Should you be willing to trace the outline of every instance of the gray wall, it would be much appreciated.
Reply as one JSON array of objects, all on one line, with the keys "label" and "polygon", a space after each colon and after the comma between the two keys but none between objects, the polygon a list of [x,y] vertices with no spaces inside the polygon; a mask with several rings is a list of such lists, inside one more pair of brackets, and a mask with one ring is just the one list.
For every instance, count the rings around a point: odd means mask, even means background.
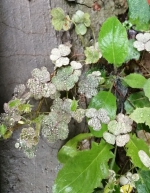
[{"label": "gray wall", "polygon": [[[57,7],[61,7],[72,14],[78,9],[88,12],[92,15],[92,25],[96,32],[98,32],[100,26],[105,19],[110,16],[125,12],[126,8],[126,1],[122,0],[107,0],[106,2],[98,1],[101,6],[101,10],[97,12],[90,8],[93,4],[93,0],[78,0],[77,4],[73,3],[68,5],[66,0],[61,0],[0,0],[0,108],[2,112],[3,103],[8,101],[11,97],[14,88],[16,84],[23,83],[30,77],[30,72],[36,67],[46,66],[52,73],[53,69],[53,65],[49,59],[49,55],[52,48],[56,47],[62,41],[60,40],[67,41],[69,36],[62,32],[60,33],[54,31],[50,22],[50,9]],[[37,149],[37,156],[31,160],[25,157],[25,155],[14,148],[15,142],[19,135],[20,134],[16,132],[11,139],[4,141],[5,142],[0,141],[0,162],[1,166],[0,177],[1,185],[0,189],[2,193],[52,193],[51,188],[59,167],[56,156],[62,142],[58,142],[54,144],[49,144],[42,136]],[[78,39],[71,30],[69,37],[75,46],[75,50],[78,51],[79,47]],[[88,32],[86,39],[88,43],[92,34]],[[79,5],[81,4],[88,4],[86,5]]]}]

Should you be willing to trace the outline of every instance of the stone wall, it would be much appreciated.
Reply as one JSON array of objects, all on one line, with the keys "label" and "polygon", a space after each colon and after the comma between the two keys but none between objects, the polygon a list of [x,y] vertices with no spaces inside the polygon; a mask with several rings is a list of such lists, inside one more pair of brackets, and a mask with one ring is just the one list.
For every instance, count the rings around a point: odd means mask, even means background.
[{"label": "stone wall", "polygon": [[[15,85],[21,83],[25,83],[30,76],[30,72],[37,67],[46,66],[49,71],[53,71],[53,65],[49,59],[49,55],[52,48],[56,47],[62,41],[66,41],[69,39],[74,45],[76,51],[80,48],[77,36],[71,31],[68,33],[60,32],[55,32],[50,23],[50,10],[55,7],[60,7],[72,15],[77,9],[90,13],[92,20],[92,28],[98,33],[101,24],[108,16],[124,13],[127,8],[126,1],[124,0],[119,0],[97,1],[101,7],[100,11],[94,11],[93,8],[94,1],[90,0],[85,1],[81,0],[74,1],[56,0],[1,0],[0,3],[0,108],[2,113],[3,103],[8,101],[11,98]],[[58,150],[63,142],[60,141],[54,144],[48,144],[46,140],[42,137],[37,148],[37,153],[34,159],[30,160],[20,151],[16,150],[14,147],[15,142],[19,135],[17,131],[10,140],[0,141],[0,169],[1,167],[0,176],[0,189],[2,193],[52,193],[51,188],[57,173],[59,165],[56,158]],[[87,45],[92,36],[90,31],[86,37]],[[71,125],[72,129],[75,126]]]}]

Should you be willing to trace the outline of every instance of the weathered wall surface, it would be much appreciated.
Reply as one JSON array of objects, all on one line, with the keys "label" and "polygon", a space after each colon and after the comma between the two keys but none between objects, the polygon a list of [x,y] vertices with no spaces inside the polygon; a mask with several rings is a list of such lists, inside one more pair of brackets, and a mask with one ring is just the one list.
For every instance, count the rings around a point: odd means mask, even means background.
[{"label": "weathered wall surface", "polygon": [[[37,67],[46,66],[52,73],[53,69],[53,65],[49,59],[49,55],[52,48],[56,47],[62,40],[67,41],[68,36],[64,32],[59,33],[54,31],[50,23],[50,17],[49,13],[52,8],[60,6],[66,11],[72,14],[78,9],[80,9],[91,14],[93,28],[98,32],[100,26],[107,17],[125,12],[126,8],[126,1],[122,0],[97,1],[101,6],[101,10],[98,12],[94,11],[92,7],[94,1],[90,0],[85,1],[83,0],[79,0],[75,3],[68,4],[66,0],[1,0],[0,3],[0,109],[2,110],[3,103],[8,101],[11,97],[14,88],[16,84],[23,83],[30,77],[30,72]],[[17,132],[10,140],[4,142],[0,142],[0,159],[1,165],[0,178],[1,184],[0,189],[2,193],[52,193],[51,188],[57,172],[58,164],[56,156],[57,152],[61,145],[61,141],[53,145],[47,143],[45,139],[41,138],[40,142],[37,149],[37,154],[35,158],[31,160],[25,157],[25,155],[14,148],[15,142],[19,135]],[[76,51],[78,49],[77,37],[70,32],[69,37],[72,36],[70,40],[75,43]],[[91,31],[87,35],[87,43],[91,38]]]}]

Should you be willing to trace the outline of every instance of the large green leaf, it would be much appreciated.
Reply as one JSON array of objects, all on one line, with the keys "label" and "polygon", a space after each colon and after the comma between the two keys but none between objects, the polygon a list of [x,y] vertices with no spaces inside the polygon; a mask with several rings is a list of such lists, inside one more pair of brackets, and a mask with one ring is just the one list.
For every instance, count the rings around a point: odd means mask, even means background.
[{"label": "large green leaf", "polygon": [[148,97],[150,100],[150,78],[148,79],[147,79],[143,87],[144,92],[146,97]]},{"label": "large green leaf", "polygon": [[61,163],[65,163],[71,158],[72,158],[77,155],[78,152],[79,154],[79,150],[77,150],[77,147],[78,143],[85,139],[88,139],[92,137],[93,135],[90,133],[83,133],[85,134],[80,134],[75,137],[67,142],[60,150],[58,153],[57,157],[58,159]]},{"label": "large green leaf", "polygon": [[140,54],[138,50],[137,52],[137,49],[133,46],[133,42],[136,40],[132,39],[128,41],[128,54],[125,60],[125,62],[127,62],[131,60],[132,59],[138,60],[140,58]]},{"label": "large green leaf", "polygon": [[129,11],[128,13],[130,22],[134,25],[135,25],[135,29],[138,30],[148,30],[149,28],[150,15],[150,11],[149,6],[147,0],[126,0],[128,1]]},{"label": "large green leaf", "polygon": [[136,182],[135,183],[136,188],[138,192],[139,193],[150,193],[150,171],[144,171],[142,170],[138,172],[139,176],[140,176],[140,180],[139,180]]},{"label": "large green leaf", "polygon": [[145,95],[143,91],[139,91],[141,92],[132,93],[127,99],[124,104],[125,109],[127,114],[131,114],[135,108],[150,107],[150,103],[147,97],[145,97]]},{"label": "large green leaf", "polygon": [[131,73],[131,74],[125,77],[124,78],[123,80],[132,88],[143,88],[143,87],[146,82],[146,81],[145,77],[139,74],[135,73]]},{"label": "large green leaf", "polygon": [[[116,115],[116,109],[117,111],[116,102],[116,98],[112,93],[105,91],[100,91],[97,95],[92,98],[88,107],[89,108],[94,108],[98,110],[98,109],[102,108],[106,110],[110,119],[115,119]],[[90,130],[93,135],[97,137],[102,137],[104,132],[107,130],[107,125],[103,124],[102,123],[102,127],[100,131],[96,131],[91,127],[89,127]]]},{"label": "large green leaf", "polygon": [[146,155],[149,155],[150,156],[148,145],[146,144],[144,140],[138,138],[134,135],[130,135],[130,139],[128,143],[126,145],[127,150],[126,153],[127,151],[127,156],[129,156],[131,158],[132,162],[136,168],[137,167],[138,167],[144,170],[148,170],[148,168],[142,163],[138,154],[139,151],[142,150],[148,154]]},{"label": "large green leaf", "polygon": [[76,156],[69,160],[60,171],[59,171],[53,187],[53,193],[78,193],[82,192],[83,193],[91,193],[94,189],[100,185],[101,180],[106,178],[108,174],[108,163],[109,159],[113,158],[113,153],[109,150],[113,147],[102,140],[100,144],[98,144],[94,142],[92,144],[92,148],[88,151],[79,152]]},{"label": "large green leaf", "polygon": [[113,64],[117,67],[121,66],[127,56],[128,52],[128,40],[126,30],[116,17],[110,17],[104,22],[101,28],[99,35],[99,46],[103,56],[109,63]]},{"label": "large green leaf", "polygon": [[130,116],[130,118],[136,122],[137,123],[144,123],[150,127],[150,107],[145,107],[143,108],[136,108]]}]

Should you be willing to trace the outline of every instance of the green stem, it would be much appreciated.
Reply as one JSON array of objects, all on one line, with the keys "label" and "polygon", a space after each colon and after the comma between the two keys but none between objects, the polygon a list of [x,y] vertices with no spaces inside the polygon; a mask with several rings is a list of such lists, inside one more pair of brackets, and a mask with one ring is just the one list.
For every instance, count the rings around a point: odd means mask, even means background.
[{"label": "green stem", "polygon": [[115,162],[117,150],[117,144],[115,147],[114,156],[112,160],[111,159],[110,168],[112,171],[115,163]]}]

